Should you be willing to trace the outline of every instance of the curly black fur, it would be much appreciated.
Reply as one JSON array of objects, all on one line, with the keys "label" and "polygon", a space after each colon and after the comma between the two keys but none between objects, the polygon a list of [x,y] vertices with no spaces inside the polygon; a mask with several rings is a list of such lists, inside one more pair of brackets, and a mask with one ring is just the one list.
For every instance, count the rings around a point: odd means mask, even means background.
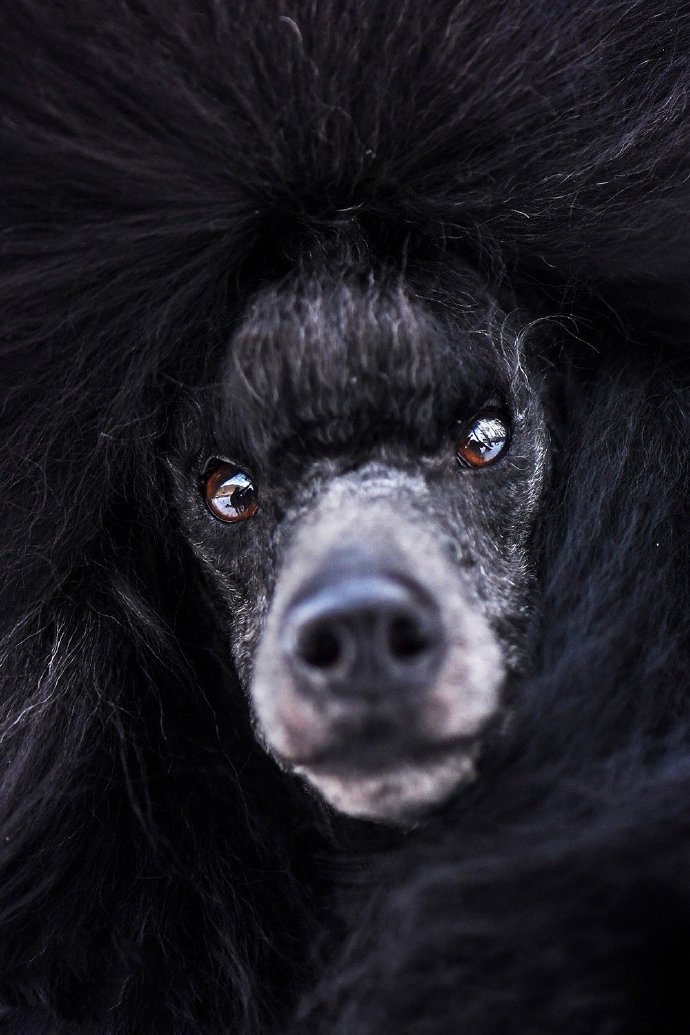
[{"label": "curly black fur", "polygon": [[[176,1033],[357,1032],[663,1033],[690,1028],[686,976],[690,941],[690,818],[688,443],[690,439],[689,127],[690,14],[684,5],[631,2],[340,0],[84,0],[13,0],[0,13],[0,334],[3,373],[2,458],[3,638],[0,701],[0,1000],[8,1032]],[[555,487],[544,521],[543,630],[532,674],[514,688],[512,731],[485,757],[479,780],[417,831],[390,834],[330,815],[256,746],[244,701],[192,554],[173,514],[165,453],[181,398],[214,381],[247,298],[305,264],[336,277],[356,268],[401,276],[436,308],[453,305],[460,263],[520,325],[536,328],[531,348],[553,372],[558,413]]]}]

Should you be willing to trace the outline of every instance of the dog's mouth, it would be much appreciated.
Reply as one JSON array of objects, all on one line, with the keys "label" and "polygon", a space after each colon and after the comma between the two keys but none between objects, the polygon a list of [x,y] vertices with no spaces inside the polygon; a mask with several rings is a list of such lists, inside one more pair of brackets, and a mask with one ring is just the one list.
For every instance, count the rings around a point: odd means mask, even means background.
[{"label": "dog's mouth", "polygon": [[477,736],[433,738],[413,728],[401,729],[380,722],[346,735],[342,732],[317,749],[289,758],[277,756],[283,765],[304,779],[328,802],[339,811],[354,817],[395,824],[408,824],[416,821],[446,800],[454,791],[474,778],[476,761],[483,739]]},{"label": "dog's mouth", "polygon": [[294,766],[294,771],[306,780],[326,801],[340,812],[356,818],[397,825],[414,824],[445,802],[460,788],[473,780],[476,773],[475,764],[480,744],[476,740],[470,744],[416,746],[415,751],[405,755],[389,753],[376,756],[372,751],[365,764],[358,751],[338,752],[308,764]]},{"label": "dog's mouth", "polygon": [[371,775],[408,766],[432,765],[450,755],[476,753],[477,737],[429,738],[413,731],[391,730],[384,722],[372,722],[366,729],[353,734],[334,737],[328,744],[301,756],[282,760],[289,767],[314,773],[347,776]]}]

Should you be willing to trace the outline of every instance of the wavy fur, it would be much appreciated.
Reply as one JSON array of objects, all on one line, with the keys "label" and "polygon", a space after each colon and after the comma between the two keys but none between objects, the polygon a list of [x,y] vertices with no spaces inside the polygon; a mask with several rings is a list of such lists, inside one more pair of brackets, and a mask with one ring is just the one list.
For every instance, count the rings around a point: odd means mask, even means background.
[{"label": "wavy fur", "polygon": [[[4,387],[2,417],[3,638],[0,689],[0,996],[8,1032],[186,1033],[344,1032],[674,1032],[673,1010],[690,1014],[683,983],[690,940],[688,678],[688,503],[690,264],[687,85],[690,68],[690,12],[656,2],[446,2],[311,0],[82,0],[69,4],[16,0],[0,13],[0,336]],[[362,264],[403,274],[441,306],[451,303],[457,263],[468,265],[503,308],[544,329],[534,347],[557,375],[557,468],[553,499],[544,515],[544,624],[533,674],[513,690],[518,709],[511,734],[486,761],[479,782],[425,826],[401,837],[332,818],[260,751],[189,549],[172,511],[163,452],[181,395],[213,382],[245,298],[289,271],[305,257],[332,276]]]}]

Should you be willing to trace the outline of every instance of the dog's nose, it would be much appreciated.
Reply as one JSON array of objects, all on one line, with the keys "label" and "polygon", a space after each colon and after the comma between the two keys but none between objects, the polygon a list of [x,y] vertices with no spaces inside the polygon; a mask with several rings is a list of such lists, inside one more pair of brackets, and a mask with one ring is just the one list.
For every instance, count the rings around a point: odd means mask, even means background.
[{"label": "dog's nose", "polygon": [[286,612],[283,639],[286,655],[301,688],[307,691],[378,700],[403,692],[410,693],[428,688],[436,675],[444,652],[444,636],[438,608],[425,591],[413,581],[386,574],[357,574],[326,580],[292,603]]}]

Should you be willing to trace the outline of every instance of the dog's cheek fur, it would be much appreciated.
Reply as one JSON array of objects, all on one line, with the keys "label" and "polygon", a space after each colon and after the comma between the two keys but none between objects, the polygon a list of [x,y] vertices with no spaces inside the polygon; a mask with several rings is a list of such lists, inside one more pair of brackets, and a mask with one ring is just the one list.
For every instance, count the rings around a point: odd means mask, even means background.
[{"label": "dog's cheek fur", "polygon": [[[327,954],[332,962],[299,1009],[307,1032],[605,1031],[619,1035],[687,1030],[688,860],[688,413],[688,67],[690,15],[683,5],[411,2],[221,3],[154,0],[68,4],[16,0],[1,12],[0,122],[2,423],[3,641],[0,674],[0,991],[8,1031],[109,1033],[229,1031],[251,1035],[280,1029]],[[396,847],[378,841],[381,871],[353,858],[350,826],[330,819],[255,747],[244,702],[184,534],[176,526],[162,451],[181,394],[216,368],[247,291],[285,272],[305,249],[326,257],[347,234],[352,261],[372,250],[442,309],[460,304],[445,288],[456,260],[476,264],[508,311],[513,299],[559,328],[553,363],[580,367],[566,387],[559,436],[560,503],[549,512],[544,641],[535,675],[520,687],[521,714],[504,754],[493,755],[470,793]],[[336,906],[331,888],[348,888]]]}]

